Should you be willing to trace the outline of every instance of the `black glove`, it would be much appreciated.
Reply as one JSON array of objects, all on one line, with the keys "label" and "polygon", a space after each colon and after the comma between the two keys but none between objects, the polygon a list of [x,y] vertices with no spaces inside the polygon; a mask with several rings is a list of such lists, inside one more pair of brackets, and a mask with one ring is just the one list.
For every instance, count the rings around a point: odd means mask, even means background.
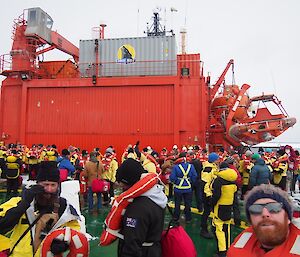
[{"label": "black glove", "polygon": [[37,194],[44,193],[45,191],[43,186],[39,185],[33,185],[31,188],[27,189],[23,192],[23,197],[22,197],[25,202],[29,204],[31,203]]},{"label": "black glove", "polygon": [[50,247],[50,251],[55,255],[61,254],[62,253],[68,250],[69,249],[69,245],[66,241],[62,241],[58,239],[53,239],[53,240]]}]

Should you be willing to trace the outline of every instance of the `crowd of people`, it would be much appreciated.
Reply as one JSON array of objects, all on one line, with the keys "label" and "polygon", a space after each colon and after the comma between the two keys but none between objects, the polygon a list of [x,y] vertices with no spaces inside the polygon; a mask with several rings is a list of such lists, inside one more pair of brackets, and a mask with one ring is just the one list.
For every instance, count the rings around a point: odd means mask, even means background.
[{"label": "crowd of people", "polygon": [[[68,207],[74,213],[69,221],[76,227],[76,211],[59,197],[59,183],[68,180],[79,180],[81,189],[82,201],[86,202],[90,212],[99,211],[104,206],[110,207],[110,204],[115,197],[115,189],[118,187],[125,191],[139,181],[143,173],[154,173],[159,175],[159,185],[148,194],[136,198],[127,210],[123,218],[121,231],[123,235],[118,248],[118,256],[160,256],[161,252],[159,242],[164,222],[163,212],[168,200],[174,201],[174,222],[190,223],[192,219],[191,209],[193,198],[201,218],[200,236],[208,240],[216,238],[217,244],[216,256],[221,257],[248,254],[248,256],[293,256],[286,253],[297,254],[296,240],[299,230],[292,223],[292,209],[286,191],[296,191],[299,167],[299,152],[288,145],[276,151],[260,149],[257,154],[248,149],[241,152],[232,151],[228,152],[221,148],[212,153],[196,145],[179,147],[175,144],[170,151],[164,147],[159,153],[149,145],[141,150],[139,142],[127,146],[121,156],[117,156],[113,146],[108,146],[102,154],[99,147],[90,152],[71,146],[59,152],[55,145],[34,145],[30,148],[19,144],[0,145],[0,158],[1,178],[6,179],[7,187],[6,199],[8,204],[4,203],[0,207],[0,234],[3,235],[23,222],[25,213],[30,225],[38,216],[34,213],[42,213],[44,225],[38,230],[29,225],[33,240],[30,257],[39,252],[39,247],[44,235],[51,230]],[[252,226],[241,234],[231,246],[230,229],[232,218],[238,227],[241,221],[239,206],[239,201],[244,201],[247,217]],[[20,196],[18,189],[22,183],[21,173],[28,173],[28,180],[37,181],[37,185],[23,191]],[[23,236],[23,241],[16,243],[20,234],[14,234],[10,249],[14,251],[14,256],[18,256],[19,251],[30,235]],[[109,183],[106,191],[94,192],[92,185],[97,177]],[[60,253],[68,249],[65,242],[53,242],[53,253]],[[184,221],[181,215],[180,207],[183,202],[184,208]],[[145,248],[142,243],[152,241],[151,247]],[[28,219],[28,211],[32,207],[32,217]],[[273,255],[266,255],[275,252],[278,246],[282,247]],[[290,174],[292,178],[290,183],[286,177]],[[294,240],[295,244],[286,242],[286,240]],[[275,231],[281,231],[277,237]],[[49,219],[52,224],[49,229]],[[51,199],[47,205],[47,199]],[[42,223],[38,219],[37,224]]]}]

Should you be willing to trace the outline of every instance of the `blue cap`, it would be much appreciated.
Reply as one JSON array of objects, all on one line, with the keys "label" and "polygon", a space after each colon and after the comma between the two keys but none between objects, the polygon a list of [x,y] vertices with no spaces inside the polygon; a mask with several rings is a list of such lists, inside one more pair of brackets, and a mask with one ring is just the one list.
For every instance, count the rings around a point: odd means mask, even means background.
[{"label": "blue cap", "polygon": [[219,159],[219,155],[217,153],[213,152],[209,154],[208,157],[208,162],[212,163],[218,160]]}]

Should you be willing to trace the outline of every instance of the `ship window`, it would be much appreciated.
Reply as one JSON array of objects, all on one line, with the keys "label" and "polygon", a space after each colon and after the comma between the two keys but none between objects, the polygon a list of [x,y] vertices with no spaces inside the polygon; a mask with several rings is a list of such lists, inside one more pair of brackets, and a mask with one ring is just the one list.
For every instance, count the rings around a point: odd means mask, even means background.
[{"label": "ship window", "polygon": [[45,14],[43,13],[41,13],[41,24],[44,25],[45,23]]},{"label": "ship window", "polygon": [[36,10],[33,10],[29,12],[28,23],[29,24],[31,25],[36,24],[37,17]]},{"label": "ship window", "polygon": [[53,20],[49,17],[47,17],[46,24],[47,28],[50,29],[51,29],[53,24]]},{"label": "ship window", "polygon": [[181,76],[189,76],[190,75],[189,70],[189,68],[181,68]]}]

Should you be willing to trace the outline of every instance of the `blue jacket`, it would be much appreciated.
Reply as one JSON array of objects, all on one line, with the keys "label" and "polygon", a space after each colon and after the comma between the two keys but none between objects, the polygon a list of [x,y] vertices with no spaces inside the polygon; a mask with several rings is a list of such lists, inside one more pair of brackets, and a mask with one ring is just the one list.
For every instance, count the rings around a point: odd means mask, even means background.
[{"label": "blue jacket", "polygon": [[[192,192],[192,183],[194,183],[197,179],[197,174],[195,168],[192,164],[183,162],[182,163],[175,165],[172,170],[170,177],[170,181],[174,184],[174,192],[187,193]],[[185,177],[182,168],[186,174],[187,173]]]},{"label": "blue jacket", "polygon": [[58,169],[67,169],[70,176],[70,172],[73,175],[75,171],[75,168],[67,157],[60,157],[57,159],[58,165]]},{"label": "blue jacket", "polygon": [[252,168],[250,173],[250,177],[249,186],[251,187],[256,186],[262,184],[267,184],[271,182],[271,178],[272,176],[270,170],[263,159],[261,158],[259,158],[255,163],[255,164]]}]

